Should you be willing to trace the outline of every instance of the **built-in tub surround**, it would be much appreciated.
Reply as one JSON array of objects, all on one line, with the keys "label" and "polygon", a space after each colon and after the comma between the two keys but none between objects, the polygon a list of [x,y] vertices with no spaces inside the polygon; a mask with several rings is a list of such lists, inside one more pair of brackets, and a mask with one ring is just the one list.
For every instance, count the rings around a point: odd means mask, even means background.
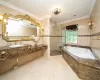
[{"label": "built-in tub surround", "polygon": [[98,64],[96,59],[92,53],[89,49],[90,48],[85,48],[87,49],[83,48],[68,46],[66,46],[62,48],[62,52],[63,50],[62,55],[63,57],[68,63],[76,73],[82,80],[100,80],[100,65]]},{"label": "built-in tub surround", "polygon": [[100,0],[96,0],[93,10],[91,16],[91,21],[94,23],[91,30],[91,36],[92,34],[91,39],[91,46],[92,50],[100,60],[100,39],[99,40],[98,35],[100,37]]},{"label": "built-in tub surround", "polygon": [[36,47],[29,45],[16,45],[8,46],[0,47],[0,74],[4,73],[12,69],[14,69],[14,67],[16,67],[17,65],[17,67],[22,65],[30,61],[39,57],[43,56],[45,51],[47,48],[47,46],[45,45],[41,45],[43,44],[39,45]]},{"label": "built-in tub surround", "polygon": [[[90,50],[90,49],[85,48],[73,47],[68,46],[64,47],[65,50],[71,53],[73,53],[71,54],[80,58],[87,59],[91,59],[95,60],[95,58],[91,51]],[[81,52],[81,53],[80,54],[80,52]]]}]

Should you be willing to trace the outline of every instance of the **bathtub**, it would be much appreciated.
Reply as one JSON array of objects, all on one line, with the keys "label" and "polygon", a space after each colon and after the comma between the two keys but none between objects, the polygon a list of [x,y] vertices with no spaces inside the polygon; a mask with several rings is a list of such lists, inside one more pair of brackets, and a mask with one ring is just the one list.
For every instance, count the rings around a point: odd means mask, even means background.
[{"label": "bathtub", "polygon": [[64,50],[68,51],[69,52],[73,55],[81,58],[88,59],[97,59],[95,57],[90,50],[91,49],[86,48],[74,47],[68,46],[64,46]]},{"label": "bathtub", "polygon": [[63,47],[62,48],[62,56],[64,59],[69,65],[79,78],[83,80],[100,80],[100,66],[97,62],[96,58],[95,57],[89,48],[74,47],[70,46],[65,46]]}]

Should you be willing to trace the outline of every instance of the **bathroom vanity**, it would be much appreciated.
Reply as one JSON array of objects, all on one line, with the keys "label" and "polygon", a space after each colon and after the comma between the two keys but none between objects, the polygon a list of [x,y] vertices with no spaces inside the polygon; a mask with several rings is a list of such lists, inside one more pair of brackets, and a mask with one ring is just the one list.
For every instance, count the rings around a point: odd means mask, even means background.
[{"label": "bathroom vanity", "polygon": [[20,66],[26,63],[28,63],[28,62],[40,57],[43,56],[44,53],[47,48],[47,46],[45,45],[39,45],[36,47],[35,47],[31,45],[10,45],[12,46],[8,46],[0,47],[0,74],[2,74],[8,71]]},{"label": "bathroom vanity", "polygon": [[[34,19],[28,15],[22,15],[18,14],[20,15],[6,14],[6,12],[3,16],[2,21],[2,39],[8,42],[10,46],[4,46],[0,47],[0,74],[4,73],[8,71],[18,67],[26,63],[39,57],[43,56],[44,52],[47,48],[47,46],[45,45],[37,45],[37,43],[41,38],[41,36],[43,32],[42,33],[42,28],[41,24]],[[33,41],[35,45],[36,46],[28,45],[12,45],[12,42],[16,44],[20,44],[19,43],[17,43],[21,41]]]}]

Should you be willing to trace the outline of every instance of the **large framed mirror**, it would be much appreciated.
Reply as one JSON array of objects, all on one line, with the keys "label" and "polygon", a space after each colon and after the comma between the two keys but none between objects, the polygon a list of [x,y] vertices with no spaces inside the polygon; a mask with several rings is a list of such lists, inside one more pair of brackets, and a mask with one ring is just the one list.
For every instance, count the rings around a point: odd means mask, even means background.
[{"label": "large framed mirror", "polygon": [[8,14],[4,14],[3,16],[2,23],[2,27],[3,25],[2,30],[2,35],[3,39],[7,41],[7,42],[20,41],[24,41],[33,40],[33,34],[35,37],[39,37],[40,40],[42,32],[40,23],[38,23],[32,18],[28,15],[16,15]]}]

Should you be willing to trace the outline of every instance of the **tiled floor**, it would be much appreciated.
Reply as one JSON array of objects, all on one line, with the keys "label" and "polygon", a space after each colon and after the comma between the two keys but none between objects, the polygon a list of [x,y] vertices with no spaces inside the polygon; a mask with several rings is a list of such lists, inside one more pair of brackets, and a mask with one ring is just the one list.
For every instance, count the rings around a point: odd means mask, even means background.
[{"label": "tiled floor", "polygon": [[69,66],[63,59],[61,56],[52,56],[54,57],[50,57],[49,59],[45,57],[42,57],[31,62],[16,69],[9,72],[4,75],[0,76],[0,80],[80,80],[72,70]]}]

